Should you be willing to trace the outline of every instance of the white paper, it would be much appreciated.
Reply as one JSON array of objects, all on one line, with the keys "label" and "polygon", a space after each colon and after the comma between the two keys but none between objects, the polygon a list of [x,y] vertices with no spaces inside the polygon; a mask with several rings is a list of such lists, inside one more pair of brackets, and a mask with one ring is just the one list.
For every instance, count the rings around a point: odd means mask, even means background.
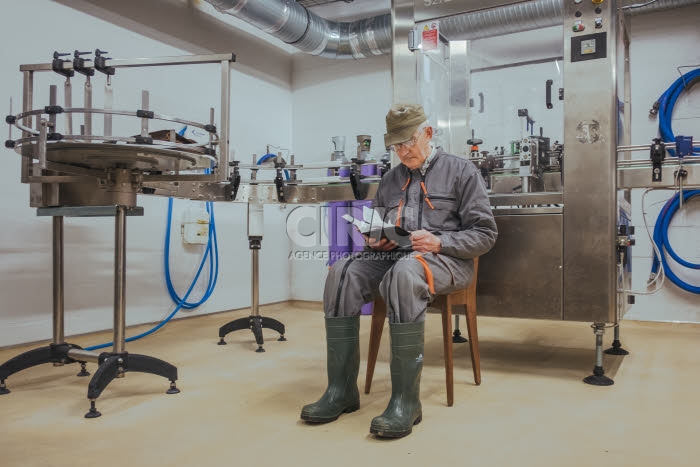
[{"label": "white paper", "polygon": [[347,214],[342,216],[343,219],[357,227],[360,232],[364,234],[374,230],[380,230],[394,227],[393,223],[387,223],[383,222],[381,214],[374,209],[363,206],[363,220],[357,219]]}]

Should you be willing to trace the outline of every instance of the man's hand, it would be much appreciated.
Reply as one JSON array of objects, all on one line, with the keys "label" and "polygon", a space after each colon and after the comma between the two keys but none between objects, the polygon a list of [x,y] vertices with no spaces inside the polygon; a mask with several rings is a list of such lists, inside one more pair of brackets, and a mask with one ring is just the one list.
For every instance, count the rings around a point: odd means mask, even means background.
[{"label": "man's hand", "polygon": [[412,245],[413,250],[423,253],[431,252],[435,253],[439,253],[441,246],[441,241],[439,237],[425,230],[419,230],[411,233]]},{"label": "man's hand", "polygon": [[368,246],[373,249],[380,251],[389,251],[397,248],[398,244],[386,238],[381,238],[378,242],[375,238],[371,238],[366,235],[364,235]]}]

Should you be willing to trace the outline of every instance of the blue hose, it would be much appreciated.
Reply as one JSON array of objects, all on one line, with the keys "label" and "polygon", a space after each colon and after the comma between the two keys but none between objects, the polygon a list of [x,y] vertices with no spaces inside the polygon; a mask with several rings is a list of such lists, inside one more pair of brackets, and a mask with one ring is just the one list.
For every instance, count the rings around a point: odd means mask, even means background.
[{"label": "blue hose", "polygon": [[[218,256],[218,244],[215,223],[213,202],[206,202],[206,209],[210,216],[210,221],[207,246],[197,271],[191,283],[184,296],[180,298],[174,288],[171,280],[169,259],[170,253],[170,235],[172,219],[173,198],[169,198],[164,251],[164,261],[166,284],[169,294],[177,306],[167,317],[154,327],[140,334],[125,339],[126,343],[140,339],[156,332],[171,320],[182,308],[189,309],[195,308],[207,301],[215,289],[218,278],[219,267]],[[186,302],[197,283],[207,259],[209,263],[209,276],[207,288],[201,299],[195,303]],[[113,346],[113,341],[85,348],[84,350],[93,351]],[[210,169],[204,172],[210,174]]]},{"label": "blue hose", "polygon": [[[260,165],[265,162],[276,157],[278,157],[274,154],[269,153],[264,155],[257,161],[257,165]],[[285,176],[286,180],[290,180],[290,176],[288,170],[284,169]]]},{"label": "blue hose", "polygon": [[[658,100],[659,108],[659,130],[663,141],[670,142],[675,142],[675,136],[672,129],[671,121],[674,107],[678,98],[684,90],[689,89],[686,84],[691,82],[694,83],[700,78],[700,68],[689,72],[683,75],[674,82],[661,96]],[[700,155],[700,146],[693,147],[693,155]],[[675,150],[669,148],[668,152],[672,157],[676,157]]]},{"label": "blue hose", "polygon": [[[682,259],[673,249],[670,243],[668,233],[672,219],[678,210],[680,205],[680,194],[676,193],[664,206],[658,218],[655,226],[653,238],[662,258],[658,258],[655,253],[652,268],[652,274],[658,274],[659,262],[663,263],[663,269],[668,279],[680,288],[686,291],[696,294],[700,294],[700,286],[695,286],[687,283],[678,277],[670,268],[667,261],[665,252],[681,265],[691,269],[700,269],[700,264],[692,263]],[[700,190],[691,190],[683,193],[683,201],[686,202],[696,196],[700,196]]]}]

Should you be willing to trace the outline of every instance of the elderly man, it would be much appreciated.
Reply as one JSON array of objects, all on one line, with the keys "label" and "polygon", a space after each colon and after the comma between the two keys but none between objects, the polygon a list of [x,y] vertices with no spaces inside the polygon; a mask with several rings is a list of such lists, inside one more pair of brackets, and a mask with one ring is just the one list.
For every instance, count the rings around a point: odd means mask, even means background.
[{"label": "elderly man", "polygon": [[427,306],[435,295],[448,293],[466,287],[473,277],[473,258],[486,253],[495,243],[497,231],[483,180],[472,163],[464,158],[446,153],[432,142],[433,132],[421,105],[393,105],[386,117],[385,144],[397,154],[401,163],[382,178],[373,206],[386,208],[386,219],[411,232],[412,252],[398,251],[397,244],[388,238],[368,238],[368,244],[376,253],[335,262],[325,282],[324,304],[327,345],[327,364],[328,386],[319,401],[302,407],[301,420],[322,424],[335,420],[342,414],[359,410],[360,402],[357,380],[360,360],[359,339],[359,317],[362,305],[373,300],[378,290],[385,301],[390,322],[392,395],[385,412],[371,421],[370,432],[383,437],[397,438],[410,434],[413,426],[423,420],[419,392],[423,358],[425,313]]}]

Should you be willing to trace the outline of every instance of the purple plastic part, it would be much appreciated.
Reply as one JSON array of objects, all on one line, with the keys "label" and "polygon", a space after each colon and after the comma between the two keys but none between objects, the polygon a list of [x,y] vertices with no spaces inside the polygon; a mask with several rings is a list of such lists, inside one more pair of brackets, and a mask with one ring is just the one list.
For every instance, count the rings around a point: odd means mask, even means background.
[{"label": "purple plastic part", "polygon": [[348,224],[342,217],[348,210],[349,203],[345,202],[333,202],[329,204],[328,211],[329,229],[328,233],[329,247],[329,257],[328,266],[332,266],[337,261],[348,255],[351,250],[351,245]]},{"label": "purple plastic part", "polygon": [[351,170],[349,167],[342,167],[338,169],[338,175],[342,178],[349,178]]},{"label": "purple plastic part", "polygon": [[377,165],[375,164],[363,164],[361,167],[361,174],[367,176],[376,176],[377,174]]}]

